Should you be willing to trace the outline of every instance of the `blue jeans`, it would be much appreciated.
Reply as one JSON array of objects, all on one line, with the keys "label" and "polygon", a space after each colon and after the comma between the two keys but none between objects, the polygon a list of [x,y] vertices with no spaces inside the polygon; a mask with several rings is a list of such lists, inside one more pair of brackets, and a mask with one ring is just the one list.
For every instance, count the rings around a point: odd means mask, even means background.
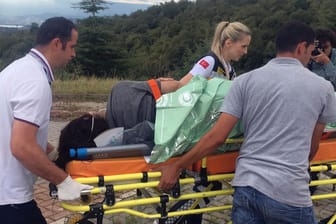
[{"label": "blue jeans", "polygon": [[0,205],[0,219],[1,224],[47,224],[47,223],[43,216],[40,210],[37,206],[36,202],[33,200],[31,201],[26,203],[20,204]]},{"label": "blue jeans", "polygon": [[274,200],[251,187],[235,187],[233,198],[233,203],[232,218],[233,224],[316,224],[317,222],[314,213],[313,207],[297,207],[284,204]]}]

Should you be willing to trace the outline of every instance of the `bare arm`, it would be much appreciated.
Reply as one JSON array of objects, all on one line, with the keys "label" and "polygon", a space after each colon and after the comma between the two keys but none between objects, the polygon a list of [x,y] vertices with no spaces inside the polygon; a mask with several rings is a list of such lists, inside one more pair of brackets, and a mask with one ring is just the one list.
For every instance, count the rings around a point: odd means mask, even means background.
[{"label": "bare arm", "polygon": [[182,79],[181,78],[179,82],[180,84],[179,88],[187,84],[193,77],[194,76],[190,73],[186,74]]},{"label": "bare arm", "polygon": [[176,91],[179,87],[179,81],[172,79],[166,80],[168,79],[159,79],[161,83],[161,94],[164,94]]},{"label": "bare arm", "polygon": [[164,94],[168,93],[173,92],[187,84],[192,78],[193,77],[189,72],[188,74],[184,76],[180,81],[169,78],[159,78],[159,79],[161,83],[161,93]]},{"label": "bare arm", "polygon": [[52,144],[48,142],[47,145],[47,154],[48,154],[55,150],[55,148]]},{"label": "bare arm", "polygon": [[311,147],[309,157],[309,161],[311,161],[314,157],[317,152],[319,147],[319,143],[322,135],[325,128],[325,124],[323,123],[317,122],[314,129],[311,141]]},{"label": "bare arm", "polygon": [[18,160],[29,170],[35,174],[55,184],[60,183],[69,175],[56,166],[53,162],[49,160],[46,154],[37,142],[36,138],[38,127],[23,121],[14,120],[12,133],[11,134],[11,141],[10,143],[13,156]]},{"label": "bare arm", "polygon": [[49,160],[53,161],[57,159],[58,155],[58,152],[52,144],[48,142],[47,146],[47,150],[46,152],[49,159]]},{"label": "bare arm", "polygon": [[320,49],[317,50],[321,53],[319,54],[311,57],[315,62],[319,63],[324,64],[324,65],[329,63],[330,62],[330,58]]},{"label": "bare arm", "polygon": [[176,162],[171,165],[161,167],[157,170],[161,171],[161,176],[160,181],[159,188],[165,190],[171,189],[176,182],[179,175],[181,171],[190,165],[201,159],[205,156],[211,153],[224,143],[227,137],[234,126],[239,119],[229,114],[222,113],[220,117],[211,130],[203,136],[197,144],[188,153],[183,156]]}]

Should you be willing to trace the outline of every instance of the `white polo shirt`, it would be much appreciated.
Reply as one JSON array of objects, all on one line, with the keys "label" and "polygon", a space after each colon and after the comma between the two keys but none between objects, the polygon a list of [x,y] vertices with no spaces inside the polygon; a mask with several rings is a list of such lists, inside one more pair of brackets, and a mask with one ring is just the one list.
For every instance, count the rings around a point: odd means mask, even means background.
[{"label": "white polo shirt", "polygon": [[15,61],[5,68],[0,74],[0,126],[1,128],[0,141],[0,205],[25,203],[33,199],[33,185],[37,177],[28,170],[12,155],[10,147],[10,141],[13,123],[14,119],[18,119],[30,123],[39,127],[37,135],[37,143],[46,150],[48,133],[48,125],[50,117],[50,113],[52,102],[52,96],[50,84],[53,80],[53,75],[49,65],[45,57],[34,48],[25,56]]}]

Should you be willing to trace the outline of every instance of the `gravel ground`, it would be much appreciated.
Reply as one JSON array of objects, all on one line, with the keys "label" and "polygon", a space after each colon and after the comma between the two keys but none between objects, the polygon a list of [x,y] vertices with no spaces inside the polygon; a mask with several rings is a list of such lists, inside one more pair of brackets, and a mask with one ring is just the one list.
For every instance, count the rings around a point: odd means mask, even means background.
[{"label": "gravel ground", "polygon": [[92,112],[100,112],[105,111],[106,107],[106,102],[98,102],[100,103],[92,102],[80,102],[64,101],[61,101],[53,103],[51,114],[51,120],[54,121],[68,121],[72,120],[72,119],[80,116],[85,113]]}]

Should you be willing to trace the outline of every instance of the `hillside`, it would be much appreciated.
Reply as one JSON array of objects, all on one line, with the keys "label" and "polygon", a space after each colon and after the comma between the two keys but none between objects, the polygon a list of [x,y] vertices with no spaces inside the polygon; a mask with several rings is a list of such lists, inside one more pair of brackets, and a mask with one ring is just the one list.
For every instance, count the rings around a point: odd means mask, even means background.
[{"label": "hillside", "polygon": [[[334,29],[336,22],[336,13],[333,0],[316,1],[312,0],[201,0],[192,1],[182,0],[178,2],[171,2],[150,7],[146,10],[139,10],[129,15],[106,17],[91,17],[77,21],[77,26],[80,34],[76,60],[64,71],[57,76],[64,79],[69,73],[81,76],[117,77],[123,79],[142,80],[159,76],[168,76],[179,78],[187,72],[198,58],[209,50],[216,24],[222,20],[242,22],[249,26],[252,31],[252,41],[247,55],[234,65],[238,74],[252,69],[262,65],[274,56],[274,37],[277,30],[283,23],[293,20],[298,20],[306,23],[315,28],[325,27]],[[32,47],[36,28],[11,35],[0,35],[0,69]]]}]

